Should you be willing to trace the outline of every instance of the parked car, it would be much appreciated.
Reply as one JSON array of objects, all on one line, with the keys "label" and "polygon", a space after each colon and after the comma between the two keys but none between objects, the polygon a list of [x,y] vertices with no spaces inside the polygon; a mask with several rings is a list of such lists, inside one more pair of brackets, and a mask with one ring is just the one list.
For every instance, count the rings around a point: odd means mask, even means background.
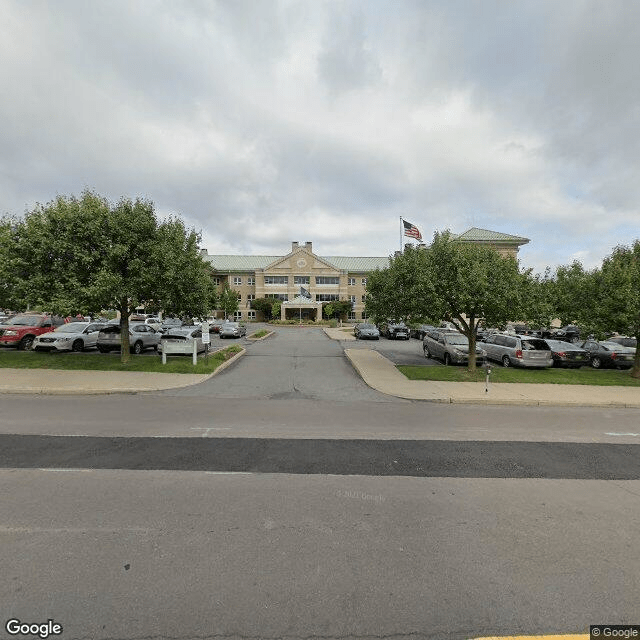
[{"label": "parked car", "polygon": [[614,342],[623,346],[637,350],[637,340],[635,337],[619,336],[614,336],[607,339],[608,342]]},{"label": "parked car", "polygon": [[[171,354],[182,353],[190,356],[193,352],[193,345],[195,340],[197,352],[201,352],[205,350],[205,346],[202,339],[202,331],[200,326],[181,326],[169,330],[162,335],[160,342],[158,346],[158,350],[161,354],[165,343],[171,344]],[[178,352],[175,350],[181,347],[184,347]]]},{"label": "parked car", "polygon": [[41,314],[31,314],[25,313],[14,316],[0,327],[0,346],[16,347],[20,350],[30,350],[36,338],[40,335],[51,332],[57,327],[64,324],[64,320],[60,317]]},{"label": "parked car", "polygon": [[159,317],[153,316],[152,316],[145,318],[144,323],[151,327],[155,330],[158,331],[162,326],[162,321]]},{"label": "parked car", "polygon": [[544,339],[551,350],[554,367],[577,368],[586,365],[590,363],[590,357],[586,350],[573,343],[550,339]]},{"label": "parked car", "polygon": [[[157,350],[161,335],[151,327],[143,323],[134,323],[129,325],[129,337],[130,351],[135,354],[140,354],[146,349],[152,348]],[[105,327],[100,331],[96,343],[98,350],[102,353],[121,349],[121,328],[119,324],[112,324]]]},{"label": "parked car", "polygon": [[588,340],[580,344],[581,348],[585,349],[588,353],[590,358],[591,366],[596,369],[608,367],[614,367],[623,369],[627,369],[633,366],[635,355],[635,349],[623,346],[616,342]]},{"label": "parked car", "polygon": [[565,341],[570,342],[576,342],[580,341],[580,328],[576,325],[567,325],[556,330],[551,337],[553,339]]},{"label": "parked car", "polygon": [[163,318],[159,331],[163,333],[174,328],[183,326],[183,321],[178,318],[167,317],[169,318]]},{"label": "parked car", "polygon": [[226,322],[222,319],[213,319],[209,321],[209,333],[219,333],[220,331],[220,327]]},{"label": "parked car", "polygon": [[380,334],[389,339],[404,339],[409,340],[410,336],[409,329],[403,321],[398,323],[391,321],[389,322],[385,322],[379,325]]},{"label": "parked car", "polygon": [[[433,359],[439,359],[443,361],[445,365],[456,364],[467,364],[469,359],[469,345],[467,337],[460,333],[449,331],[435,333],[431,332],[426,334],[423,340],[423,351],[426,358]],[[476,345],[476,364],[483,364],[486,354],[480,346]]]},{"label": "parked car", "polygon": [[63,324],[53,331],[37,336],[33,344],[33,350],[38,351],[83,351],[86,349],[96,347],[97,340],[100,329],[104,328],[105,324],[100,323],[78,322]]},{"label": "parked car", "polygon": [[427,332],[435,328],[433,325],[424,324],[416,325],[411,328],[410,333],[411,337],[416,338],[422,341]]},{"label": "parked car", "polygon": [[233,337],[237,337],[246,336],[246,325],[236,322],[226,322],[221,325],[219,330],[220,338]]},{"label": "parked car", "polygon": [[356,339],[371,339],[378,340],[380,336],[380,333],[378,329],[375,325],[368,323],[359,323],[354,328],[354,335]]},{"label": "parked car", "polygon": [[479,344],[486,352],[488,359],[502,363],[503,367],[516,366],[531,368],[543,368],[552,366],[553,361],[549,345],[542,339],[523,336],[500,334],[494,334],[487,337]]}]

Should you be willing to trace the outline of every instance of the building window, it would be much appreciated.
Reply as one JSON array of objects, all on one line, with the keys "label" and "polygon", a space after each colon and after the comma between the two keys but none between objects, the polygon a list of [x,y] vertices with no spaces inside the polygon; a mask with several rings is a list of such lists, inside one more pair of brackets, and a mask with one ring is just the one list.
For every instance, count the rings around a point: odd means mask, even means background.
[{"label": "building window", "polygon": [[294,284],[297,285],[309,285],[310,283],[310,276],[294,276]]},{"label": "building window", "polygon": [[332,301],[339,300],[339,295],[337,294],[316,294],[316,301],[323,302],[328,302]]},{"label": "building window", "polygon": [[356,320],[356,315],[354,311],[352,311],[348,313],[348,320]]},{"label": "building window", "polygon": [[286,294],[267,294],[266,293],[265,298],[271,299],[275,299],[283,301],[287,301],[288,299],[288,295]]},{"label": "building window", "polygon": [[218,286],[220,285],[222,280],[221,277],[217,277],[217,276],[213,278],[213,281],[214,285]]},{"label": "building window", "polygon": [[255,294],[248,294],[247,297],[247,302],[251,302],[251,301],[255,300]]},{"label": "building window", "polygon": [[255,320],[256,318],[256,311],[254,310],[250,310],[247,312],[247,316],[249,320]]},{"label": "building window", "polygon": [[355,295],[351,295],[349,298],[353,306],[356,302],[356,297]]},{"label": "building window", "polygon": [[366,302],[366,297],[367,296],[363,295],[361,297],[361,302],[364,303]]},{"label": "building window", "polygon": [[242,300],[242,295],[239,291],[237,294],[237,298],[239,302]]},{"label": "building window", "polygon": [[264,281],[265,285],[288,285],[288,276],[265,276]]},{"label": "building window", "polygon": [[240,285],[242,285],[242,277],[237,277],[237,276],[233,278],[233,284],[237,286]]},{"label": "building window", "polygon": [[368,285],[367,284],[367,279],[366,277],[361,279],[361,284],[364,286]]},{"label": "building window", "polygon": [[339,285],[339,277],[317,276],[315,277],[316,285]]},{"label": "building window", "polygon": [[233,316],[235,321],[240,321],[242,318],[242,312],[240,311],[235,311]]},{"label": "building window", "polygon": [[355,286],[356,284],[356,278],[350,277],[348,279],[348,285],[351,286]]},{"label": "building window", "polygon": [[251,286],[255,286],[255,277],[251,277],[251,276],[247,278],[247,285]]}]

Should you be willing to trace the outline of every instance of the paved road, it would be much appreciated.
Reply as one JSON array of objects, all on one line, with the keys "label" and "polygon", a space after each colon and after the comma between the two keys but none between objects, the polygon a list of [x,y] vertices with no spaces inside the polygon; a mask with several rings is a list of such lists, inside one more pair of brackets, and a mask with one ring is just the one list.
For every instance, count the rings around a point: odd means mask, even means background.
[{"label": "paved road", "polygon": [[[0,615],[31,621],[52,618],[65,626],[64,640],[310,639],[457,639],[497,635],[583,632],[594,622],[635,623],[640,619],[640,558],[635,545],[640,518],[638,469],[640,410],[454,406],[397,400],[366,388],[342,354],[342,347],[317,330],[277,328],[278,336],[252,345],[237,365],[195,389],[125,396],[71,398],[7,396],[0,397]],[[375,347],[396,350],[419,346],[417,341],[385,344],[384,339]]]},{"label": "paved road", "polygon": [[247,353],[237,364],[203,384],[179,390],[167,391],[162,394],[179,397],[200,396],[212,396],[218,398],[253,398],[294,400],[298,399],[359,402],[398,402],[398,400],[370,389],[354,371],[351,365],[344,355],[342,343],[329,339],[321,329],[304,327],[285,327],[275,327],[275,334],[267,339],[247,346]]},{"label": "paved road", "polygon": [[342,475],[484,478],[526,478],[640,480],[640,444],[633,445],[605,443],[511,442],[435,440],[312,439],[252,438],[124,438],[17,435],[0,435],[0,468],[123,469]]}]

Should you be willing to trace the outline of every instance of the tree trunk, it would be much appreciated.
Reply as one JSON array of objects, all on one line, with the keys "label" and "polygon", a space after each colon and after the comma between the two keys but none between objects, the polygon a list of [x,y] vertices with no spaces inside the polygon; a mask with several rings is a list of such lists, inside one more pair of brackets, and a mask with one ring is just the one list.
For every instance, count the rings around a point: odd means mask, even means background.
[{"label": "tree trunk", "polygon": [[126,364],[129,362],[130,358],[129,324],[129,299],[123,298],[120,304],[120,324],[121,332],[120,330],[121,340],[121,363]]},{"label": "tree trunk", "polygon": [[475,373],[476,367],[476,333],[475,320],[472,315],[469,320],[469,334],[468,339],[469,347],[468,366],[468,370]]},{"label": "tree trunk", "polygon": [[634,364],[631,373],[631,377],[638,379],[640,379],[640,338],[636,334],[636,351],[634,360]]}]

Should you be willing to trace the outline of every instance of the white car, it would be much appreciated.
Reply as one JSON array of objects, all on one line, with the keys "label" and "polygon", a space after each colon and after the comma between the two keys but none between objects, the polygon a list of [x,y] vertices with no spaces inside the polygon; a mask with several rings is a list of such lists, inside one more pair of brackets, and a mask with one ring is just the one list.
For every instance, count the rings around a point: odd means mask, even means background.
[{"label": "white car", "polygon": [[201,352],[205,350],[205,346],[202,340],[202,331],[200,326],[183,326],[167,330],[163,335],[158,346],[158,350],[161,354],[165,344],[171,345],[171,354],[182,353],[190,356],[193,352],[193,345],[195,340],[197,352]]},{"label": "white car", "polygon": [[158,317],[147,317],[144,322],[149,326],[151,326],[154,330],[158,331],[162,326],[162,320]]},{"label": "white car", "polygon": [[33,350],[38,351],[74,351],[79,352],[87,349],[96,347],[96,344],[99,332],[105,325],[101,323],[77,322],[71,322],[60,326],[54,331],[37,336],[34,341],[33,346]]}]

